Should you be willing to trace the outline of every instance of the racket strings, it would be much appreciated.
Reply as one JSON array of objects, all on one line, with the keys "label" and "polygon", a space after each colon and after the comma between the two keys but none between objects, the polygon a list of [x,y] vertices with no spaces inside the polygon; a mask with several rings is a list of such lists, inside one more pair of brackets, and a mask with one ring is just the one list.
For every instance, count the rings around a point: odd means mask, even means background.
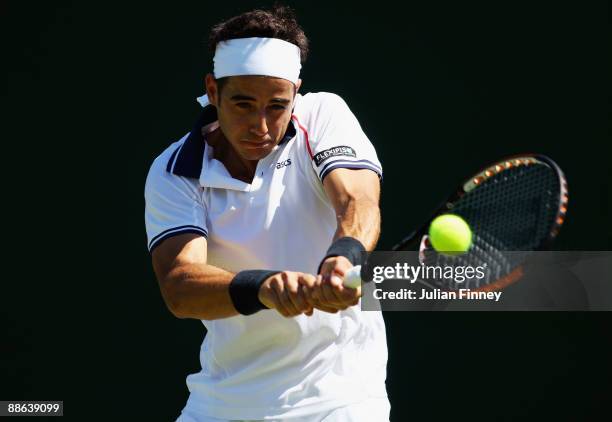
[{"label": "racket strings", "polygon": [[503,278],[524,262],[529,252],[539,247],[550,234],[560,205],[560,183],[559,176],[555,170],[544,163],[506,169],[492,176],[459,199],[449,211],[464,218],[473,230],[472,246],[469,252],[458,256],[450,256],[437,253],[427,241],[420,253],[426,266],[486,268],[484,278],[442,277],[425,280],[425,283],[446,290],[456,290],[462,288],[476,289]]},{"label": "racket strings", "polygon": [[502,248],[502,250],[534,250],[550,232],[552,223],[558,210],[559,196],[559,181],[555,172],[544,163],[525,167],[511,168],[494,175],[480,186],[464,196],[454,205],[452,212],[461,216],[471,225],[474,234],[485,230],[495,239],[503,239],[503,244],[497,245],[493,239],[491,246]]},{"label": "racket strings", "polygon": [[474,236],[472,247],[468,253],[452,256],[441,254],[431,248],[424,250],[422,256],[424,257],[423,262],[427,267],[454,268],[463,267],[462,275],[467,268],[480,268],[485,277],[477,277],[475,270],[471,271],[472,276],[468,277],[461,275],[453,277],[440,277],[424,280],[438,288],[445,290],[456,290],[462,288],[476,289],[492,282],[502,277],[512,271],[518,263],[522,262],[522,253],[507,254],[502,252],[504,247],[500,248],[500,242],[485,232]]}]

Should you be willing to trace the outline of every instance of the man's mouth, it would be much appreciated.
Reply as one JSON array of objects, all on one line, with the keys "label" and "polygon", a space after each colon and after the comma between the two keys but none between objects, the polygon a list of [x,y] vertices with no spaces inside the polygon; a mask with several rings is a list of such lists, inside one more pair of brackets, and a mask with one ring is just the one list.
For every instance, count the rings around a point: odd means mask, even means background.
[{"label": "man's mouth", "polygon": [[253,149],[264,148],[270,146],[272,143],[272,141],[253,141],[243,140],[242,143],[246,148]]}]

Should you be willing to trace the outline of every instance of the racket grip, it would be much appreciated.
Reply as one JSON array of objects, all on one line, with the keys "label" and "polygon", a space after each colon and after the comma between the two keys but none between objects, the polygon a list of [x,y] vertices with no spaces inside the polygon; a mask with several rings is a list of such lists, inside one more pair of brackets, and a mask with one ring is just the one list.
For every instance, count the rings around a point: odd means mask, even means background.
[{"label": "racket grip", "polygon": [[343,281],[343,285],[351,288],[355,288],[361,285],[361,278],[360,274],[361,270],[361,266],[359,265],[353,267],[347,271],[344,277]]}]

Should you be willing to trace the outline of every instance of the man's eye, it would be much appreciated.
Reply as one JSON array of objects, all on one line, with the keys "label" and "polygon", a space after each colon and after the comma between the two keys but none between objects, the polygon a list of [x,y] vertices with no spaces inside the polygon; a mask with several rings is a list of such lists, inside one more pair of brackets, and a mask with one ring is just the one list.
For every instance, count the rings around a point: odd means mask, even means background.
[{"label": "man's eye", "polygon": [[236,103],[236,105],[237,107],[242,109],[246,109],[250,108],[250,104],[248,103],[244,103],[245,102],[241,103]]},{"label": "man's eye", "polygon": [[273,110],[284,110],[287,108],[284,106],[279,104],[275,104],[270,106]]}]

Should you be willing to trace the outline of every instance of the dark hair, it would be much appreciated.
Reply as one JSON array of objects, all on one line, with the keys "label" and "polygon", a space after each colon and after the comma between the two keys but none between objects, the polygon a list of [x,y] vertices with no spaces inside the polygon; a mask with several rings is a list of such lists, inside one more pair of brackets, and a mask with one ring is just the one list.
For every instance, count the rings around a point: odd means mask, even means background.
[{"label": "dark hair", "polygon": [[[307,57],[309,49],[308,40],[303,30],[297,22],[293,10],[287,6],[281,5],[275,5],[269,10],[256,9],[231,18],[212,27],[209,37],[209,46],[214,56],[218,42],[234,39],[256,37],[277,38],[291,43],[299,47],[300,51],[300,60],[303,64]],[[220,91],[225,81],[223,77],[217,80],[219,91]]]},{"label": "dark hair", "polygon": [[256,9],[231,18],[214,26],[211,30],[209,37],[209,46],[214,55],[216,47],[219,42],[232,39],[256,37],[277,38],[292,43],[300,48],[301,63],[305,62],[308,52],[308,40],[302,29],[297,22],[293,10],[287,6],[275,5],[271,10],[264,10]]}]

